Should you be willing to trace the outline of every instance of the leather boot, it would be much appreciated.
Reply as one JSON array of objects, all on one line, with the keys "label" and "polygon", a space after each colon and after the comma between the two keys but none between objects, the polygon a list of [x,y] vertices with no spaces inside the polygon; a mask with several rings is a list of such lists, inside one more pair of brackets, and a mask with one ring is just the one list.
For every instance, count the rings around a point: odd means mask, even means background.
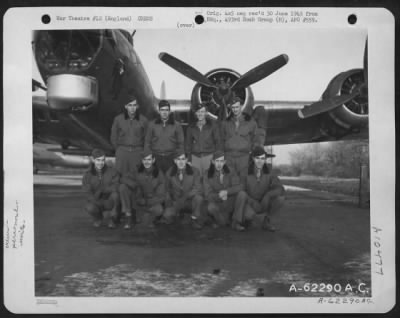
[{"label": "leather boot", "polygon": [[268,216],[265,216],[262,227],[262,229],[267,231],[274,232],[276,231],[276,228],[271,224],[270,219]]},{"label": "leather boot", "polygon": [[128,216],[126,216],[126,222],[124,226],[125,231],[126,230],[130,230],[132,227],[132,216],[130,215]]}]

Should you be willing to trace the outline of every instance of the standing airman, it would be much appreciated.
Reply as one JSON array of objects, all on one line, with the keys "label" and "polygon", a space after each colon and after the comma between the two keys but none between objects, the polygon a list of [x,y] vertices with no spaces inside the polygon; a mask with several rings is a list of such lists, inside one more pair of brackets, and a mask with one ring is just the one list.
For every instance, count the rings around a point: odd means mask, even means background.
[{"label": "standing airman", "polygon": [[247,114],[242,112],[243,102],[240,98],[235,97],[231,106],[231,112],[227,119],[222,122],[221,132],[221,136],[226,157],[227,164],[233,171],[239,175],[246,173],[249,163],[249,154],[255,146],[264,146],[265,133],[263,129],[259,129],[255,121]]},{"label": "standing airman", "polygon": [[124,112],[115,117],[111,131],[111,142],[116,152],[115,154],[116,160],[116,170],[122,175],[132,170],[136,170],[141,160],[141,154],[143,150],[145,137],[147,131],[148,123],[147,119],[139,113],[137,99],[133,99],[124,106]]},{"label": "standing airman", "polygon": [[192,164],[195,167],[199,170],[201,176],[203,176],[210,164],[214,152],[222,148],[221,140],[219,130],[217,123],[206,117],[207,115],[207,109],[206,104],[195,104],[193,109],[195,112],[196,122],[189,125],[186,132],[185,147],[185,151],[188,155],[188,159]]},{"label": "standing airman", "polygon": [[161,100],[159,103],[159,116],[154,121],[150,123],[145,140],[145,150],[149,151],[153,154],[159,168],[165,174],[168,169],[174,164],[174,155],[176,151],[183,151],[184,147],[184,137],[183,130],[180,124],[174,120],[173,114],[170,113],[170,103],[166,100]]}]

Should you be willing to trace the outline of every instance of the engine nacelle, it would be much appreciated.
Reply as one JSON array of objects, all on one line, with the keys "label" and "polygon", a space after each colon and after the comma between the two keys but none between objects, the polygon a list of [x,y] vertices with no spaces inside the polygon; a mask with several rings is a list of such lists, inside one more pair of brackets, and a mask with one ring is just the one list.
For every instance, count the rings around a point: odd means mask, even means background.
[{"label": "engine nacelle", "polygon": [[219,68],[206,73],[205,76],[213,83],[220,87],[217,89],[200,84],[199,83],[194,86],[191,97],[191,104],[194,105],[200,103],[206,103],[210,105],[209,111],[215,115],[217,115],[219,107],[221,107],[224,102],[228,104],[234,95],[240,97],[244,102],[242,109],[245,112],[251,114],[254,103],[254,96],[251,89],[249,87],[237,89],[231,92],[230,87],[236,80],[240,78],[240,74],[232,69],[224,68]]},{"label": "engine nacelle", "polygon": [[[359,128],[368,125],[368,95],[366,87],[363,87],[364,91],[358,96],[329,112],[328,115],[335,123],[345,129]],[[362,69],[354,69],[339,74],[332,79],[327,88],[323,94],[322,99],[328,99],[334,96],[343,95],[347,95],[353,93],[355,89],[360,89],[360,86],[365,83],[364,78],[364,73]]]},{"label": "engine nacelle", "polygon": [[61,74],[50,76],[47,81],[47,98],[50,108],[57,110],[80,111],[84,111],[96,106],[98,102],[98,85],[97,80],[93,77],[69,74]]}]

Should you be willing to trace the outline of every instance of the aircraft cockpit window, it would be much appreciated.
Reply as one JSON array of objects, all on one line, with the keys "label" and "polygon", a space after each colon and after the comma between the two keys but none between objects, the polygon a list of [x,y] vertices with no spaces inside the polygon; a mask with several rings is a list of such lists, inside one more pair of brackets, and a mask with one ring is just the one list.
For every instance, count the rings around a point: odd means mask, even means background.
[{"label": "aircraft cockpit window", "polygon": [[78,72],[87,69],[98,52],[101,45],[102,35],[101,31],[89,30],[57,30],[55,31],[40,31],[35,44],[35,51],[39,66],[45,68],[47,72],[55,74],[61,72],[80,73]]}]

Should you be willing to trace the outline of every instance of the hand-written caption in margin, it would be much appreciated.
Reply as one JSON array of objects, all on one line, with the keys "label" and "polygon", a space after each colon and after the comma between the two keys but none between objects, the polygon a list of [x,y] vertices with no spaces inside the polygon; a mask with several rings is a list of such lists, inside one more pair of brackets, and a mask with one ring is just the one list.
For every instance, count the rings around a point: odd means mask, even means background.
[{"label": "hand-written caption in margin", "polygon": [[372,228],[373,232],[373,238],[372,236],[373,242],[373,248],[374,252],[373,255],[374,263],[373,263],[375,268],[373,272],[380,275],[384,275],[383,266],[383,259],[382,246],[381,235],[383,230],[377,227],[373,226]]},{"label": "hand-written caption in margin", "polygon": [[15,201],[15,206],[13,209],[13,213],[11,218],[6,220],[5,225],[5,241],[4,239],[6,249],[12,248],[13,249],[17,249],[23,246],[25,229],[26,227],[24,219],[20,220],[20,210],[18,201]]}]

